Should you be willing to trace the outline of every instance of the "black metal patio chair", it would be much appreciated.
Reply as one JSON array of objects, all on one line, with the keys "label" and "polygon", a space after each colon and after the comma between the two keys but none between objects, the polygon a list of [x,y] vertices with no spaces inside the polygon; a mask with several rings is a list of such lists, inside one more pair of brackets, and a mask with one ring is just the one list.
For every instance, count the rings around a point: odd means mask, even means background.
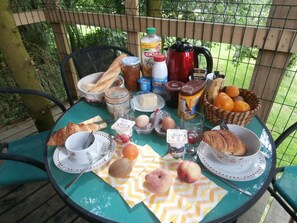
[{"label": "black metal patio chair", "polygon": [[[16,140],[8,142],[0,142],[0,185],[4,185],[21,184],[27,182],[40,181],[47,180],[48,177],[45,171],[44,161],[43,160],[45,144],[47,140],[50,130],[48,130],[36,134],[30,135],[26,137]],[[41,96],[46,98],[51,101],[56,105],[64,112],[67,111],[65,107],[62,103],[52,96],[40,91],[28,89],[6,89],[0,88],[0,94],[29,94]]]},{"label": "black metal patio chair", "polygon": [[72,96],[71,96],[69,88],[69,84],[66,77],[66,71],[69,66],[71,66],[70,61],[72,60],[76,70],[76,74],[78,79],[80,79],[88,75],[93,73],[106,71],[116,57],[123,53],[124,53],[130,56],[134,56],[132,53],[125,49],[119,47],[113,46],[106,46],[100,45],[102,46],[93,46],[80,49],[66,56],[61,63],[60,68],[63,81],[69,103],[73,106],[74,100]]},{"label": "black metal patio chair", "polygon": [[[280,167],[275,170],[273,179],[270,187],[269,185],[268,190],[271,194],[294,220],[297,221],[297,185],[297,165],[293,166],[286,166]],[[275,141],[276,148],[278,148],[280,144],[286,140],[290,141],[288,145],[291,146],[290,149],[294,150],[297,155],[296,147],[295,143],[295,148],[292,142],[293,137],[296,137],[297,122],[296,122],[285,130]],[[279,177],[277,176],[282,175]]]}]

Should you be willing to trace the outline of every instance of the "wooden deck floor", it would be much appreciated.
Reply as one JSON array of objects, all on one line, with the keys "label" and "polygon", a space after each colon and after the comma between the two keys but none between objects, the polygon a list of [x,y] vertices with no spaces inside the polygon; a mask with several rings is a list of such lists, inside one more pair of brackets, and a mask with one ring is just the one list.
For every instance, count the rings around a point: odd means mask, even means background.
[{"label": "wooden deck floor", "polygon": [[[69,223],[68,222],[82,223],[87,222],[80,217],[61,200],[49,182],[36,182],[32,183],[27,183],[23,185],[0,187],[0,223],[26,222],[30,223],[35,222]],[[238,219],[237,223],[283,223],[288,222],[290,218],[286,212],[274,200],[270,206],[269,203],[269,195],[267,192],[251,209]],[[32,120],[29,119],[22,122],[6,126],[0,130],[0,141],[8,141],[20,138],[32,134],[37,131]],[[59,117],[61,113],[56,107],[52,111],[55,119]]]}]

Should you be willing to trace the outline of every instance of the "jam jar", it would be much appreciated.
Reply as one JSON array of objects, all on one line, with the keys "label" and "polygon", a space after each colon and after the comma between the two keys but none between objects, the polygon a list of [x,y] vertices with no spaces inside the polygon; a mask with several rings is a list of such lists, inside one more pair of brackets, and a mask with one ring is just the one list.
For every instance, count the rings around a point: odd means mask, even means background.
[{"label": "jam jar", "polygon": [[122,71],[125,82],[125,87],[130,91],[137,91],[138,89],[138,80],[140,77],[140,61],[138,57],[132,56],[127,56],[129,57],[124,57],[121,62],[122,64]]},{"label": "jam jar", "polygon": [[111,87],[105,94],[105,99],[107,107],[108,112],[114,117],[115,112],[116,110],[118,115],[119,114],[122,112],[123,115],[130,107],[130,95],[129,91],[125,88],[119,87]]},{"label": "jam jar", "polygon": [[199,100],[200,98],[203,94],[205,86],[205,80],[198,80],[195,79],[188,82],[183,86],[181,88],[179,92],[178,109],[178,116],[182,118],[182,114],[186,112],[188,114],[193,114],[188,116],[188,119],[192,119],[195,115],[194,115],[197,112]]},{"label": "jam jar", "polygon": [[167,99],[167,106],[171,108],[178,108],[178,104],[179,92],[181,88],[184,84],[183,82],[179,81],[168,81],[165,86]]}]

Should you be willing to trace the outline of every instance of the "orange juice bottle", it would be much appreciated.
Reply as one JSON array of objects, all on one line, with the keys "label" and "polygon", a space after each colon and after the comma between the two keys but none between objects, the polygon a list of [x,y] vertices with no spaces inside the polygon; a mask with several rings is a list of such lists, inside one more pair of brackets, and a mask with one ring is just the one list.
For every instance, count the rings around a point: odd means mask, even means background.
[{"label": "orange juice bottle", "polygon": [[156,33],[156,29],[153,27],[148,27],[146,30],[147,35],[146,35],[140,40],[141,48],[141,57],[142,71],[143,77],[152,78],[152,68],[154,61],[154,55],[160,54],[161,48],[161,37],[157,36]]}]

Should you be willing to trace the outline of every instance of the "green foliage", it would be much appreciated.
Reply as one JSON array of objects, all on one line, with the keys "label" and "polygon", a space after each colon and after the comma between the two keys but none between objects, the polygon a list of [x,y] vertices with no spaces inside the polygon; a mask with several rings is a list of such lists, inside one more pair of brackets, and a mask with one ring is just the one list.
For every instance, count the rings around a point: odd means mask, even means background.
[{"label": "green foliage", "polygon": [[125,10],[124,3],[126,1],[122,0],[109,1],[103,0],[65,0],[61,2],[61,6],[65,8],[70,9],[77,11],[99,12],[109,13],[114,14],[124,14]]},{"label": "green foliage", "polygon": [[83,27],[83,32],[78,32],[80,33],[75,32],[80,28],[72,26],[71,31],[76,30],[72,34],[68,34],[73,37],[72,38],[70,42],[71,42],[71,47],[73,51],[77,50],[84,47],[98,45],[115,45],[123,48],[127,48],[127,35],[125,32],[114,30],[103,28],[92,28]]}]

